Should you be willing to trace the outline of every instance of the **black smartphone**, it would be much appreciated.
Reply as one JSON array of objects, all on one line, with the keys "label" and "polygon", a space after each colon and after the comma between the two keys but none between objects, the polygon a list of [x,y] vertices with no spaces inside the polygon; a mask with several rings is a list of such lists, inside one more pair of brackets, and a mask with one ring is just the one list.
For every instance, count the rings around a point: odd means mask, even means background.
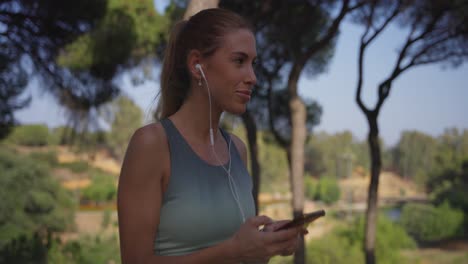
[{"label": "black smartphone", "polygon": [[277,229],[276,231],[284,230],[290,228],[299,226],[310,223],[311,222],[323,216],[325,216],[325,212],[324,210],[321,210],[317,211],[305,214],[292,220],[292,221]]}]

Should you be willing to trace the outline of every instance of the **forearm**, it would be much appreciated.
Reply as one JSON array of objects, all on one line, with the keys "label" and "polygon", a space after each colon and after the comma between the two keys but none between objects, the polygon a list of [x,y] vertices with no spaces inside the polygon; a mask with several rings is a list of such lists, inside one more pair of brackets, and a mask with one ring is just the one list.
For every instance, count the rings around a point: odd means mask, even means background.
[{"label": "forearm", "polygon": [[232,240],[230,239],[213,246],[187,255],[181,256],[152,256],[143,263],[148,264],[158,264],[162,263],[181,264],[200,264],[217,263],[228,264],[237,264],[241,262],[240,256],[238,256],[237,250]]}]

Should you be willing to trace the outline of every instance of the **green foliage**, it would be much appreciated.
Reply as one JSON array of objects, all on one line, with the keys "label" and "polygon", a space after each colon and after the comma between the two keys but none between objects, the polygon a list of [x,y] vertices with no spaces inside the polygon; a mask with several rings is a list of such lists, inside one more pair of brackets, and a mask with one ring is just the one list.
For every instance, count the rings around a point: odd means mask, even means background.
[{"label": "green foliage", "polygon": [[435,241],[456,236],[463,223],[463,214],[460,210],[451,208],[447,202],[438,207],[435,207],[431,205],[417,204],[406,204],[403,208],[400,220],[401,225],[405,228],[405,230],[417,240],[422,242]]},{"label": "green foliage", "polygon": [[120,251],[117,237],[115,236],[106,237],[97,235],[93,237],[87,236],[82,237],[78,240],[69,242],[63,247],[63,251],[65,255],[69,257],[68,262],[62,264],[74,263],[79,264],[112,263],[121,263],[120,258]]},{"label": "green foliage", "polygon": [[76,240],[69,241],[63,244],[58,241],[52,241],[52,242],[47,253],[47,262],[55,264],[83,264],[106,263],[121,263],[119,246],[117,237],[115,235],[111,236],[95,235],[97,236],[82,236]]},{"label": "green foliage", "polygon": [[[58,52],[67,44],[83,33],[92,29],[95,21],[104,15],[106,8],[106,0],[85,0],[77,1],[45,0],[38,1],[22,0],[1,0],[1,18],[2,32],[0,36],[0,139],[4,138],[16,123],[13,115],[14,111],[27,106],[31,98],[22,93],[27,86],[28,81],[28,75],[33,76],[37,74],[49,83],[40,86],[54,91],[54,95],[59,97],[64,95],[63,90],[59,93],[53,87],[57,84],[67,89],[73,90],[68,86],[68,81],[66,85],[61,81],[70,76],[65,76],[64,71],[56,66],[55,59]],[[31,67],[23,62],[24,56],[33,61],[35,67]],[[57,77],[59,75],[64,78]]]},{"label": "green foliage", "polygon": [[67,256],[62,250],[62,245],[59,240],[53,240],[47,252],[47,262],[53,264],[63,264],[68,263],[72,264],[74,262],[71,262],[70,257]]},{"label": "green foliage", "polygon": [[113,116],[110,121],[111,126],[111,130],[108,134],[107,139],[107,144],[116,157],[121,160],[125,153],[126,148],[131,137],[135,130],[143,124],[143,114],[141,109],[129,98],[122,96],[112,103],[111,107],[111,111]]},{"label": "green foliage", "polygon": [[7,141],[14,144],[28,146],[43,146],[48,145],[50,140],[49,135],[49,130],[47,126],[39,124],[33,125],[27,125],[19,126],[15,127],[9,136],[8,135]]},{"label": "green foliage", "polygon": [[310,174],[315,176],[330,175],[340,178],[349,177],[351,174],[355,166],[361,166],[365,168],[369,168],[369,160],[368,147],[365,142],[360,142],[354,138],[351,132],[346,131],[344,132],[331,135],[324,132],[319,133],[313,136],[305,147],[305,171]]},{"label": "green foliage", "polygon": [[[0,263],[30,263],[47,264],[47,246],[43,242],[43,238],[37,233],[27,235],[22,235],[15,239],[8,241],[0,247]],[[56,263],[54,262],[48,262],[51,263]]]},{"label": "green foliage", "polygon": [[102,221],[101,226],[103,229],[107,228],[111,222],[111,215],[112,211],[108,209],[106,209],[103,213],[103,217]]},{"label": "green foliage", "polygon": [[90,169],[90,165],[85,161],[73,161],[75,162],[60,163],[59,166],[70,170],[75,173],[84,173],[89,171]]},{"label": "green foliage", "polygon": [[305,190],[304,191],[305,197],[311,200],[315,200],[316,196],[317,184],[318,186],[317,180],[310,176],[306,174],[304,178],[304,186]]},{"label": "green foliage", "polygon": [[452,264],[464,264],[468,263],[468,253],[464,254],[463,256],[457,257],[457,258],[453,260]]},{"label": "green foliage", "polygon": [[336,180],[332,178],[328,177],[321,177],[318,181],[312,178],[306,176],[304,180],[305,186],[305,193],[306,197],[313,200],[317,200],[322,201],[327,204],[332,204],[339,200],[340,196],[340,190]]},{"label": "green foliage", "polygon": [[[14,117],[14,111],[22,108],[28,105],[30,102],[31,97],[25,98],[22,95],[27,86],[28,80],[28,75],[22,64],[18,62],[20,58],[8,52],[0,52],[0,80],[1,78],[0,87],[0,140],[6,138],[11,131],[16,121]],[[6,46],[1,46],[3,50]]]},{"label": "green foliage", "polygon": [[341,234],[335,231],[335,232],[328,234],[321,238],[317,240],[313,240],[307,244],[307,249],[306,254],[307,259],[306,264],[333,264],[364,263],[364,260],[361,248],[363,247],[358,243],[352,243],[345,237]]},{"label": "green foliage", "polygon": [[111,201],[115,199],[117,194],[116,185],[116,180],[114,176],[108,175],[101,172],[98,172],[93,175],[91,184],[82,191],[82,199],[92,201],[98,203],[107,202]]},{"label": "green foliage", "polygon": [[57,153],[54,151],[49,151],[45,152],[33,152],[29,154],[29,157],[39,163],[46,164],[50,166],[50,167],[54,167],[58,166],[59,162],[58,163]]},{"label": "green foliage", "polygon": [[38,241],[44,241],[46,235],[56,232],[61,232],[69,228],[73,225],[73,217],[75,205],[70,194],[60,187],[58,182],[51,177],[47,166],[3,148],[0,152],[0,199],[3,203],[0,203],[0,249],[11,255],[22,254],[20,251],[16,252],[17,248],[34,247],[35,240],[34,234],[39,235]]},{"label": "green foliage", "polygon": [[287,257],[279,256],[274,256],[276,257],[272,257],[268,263],[269,264],[293,264],[293,256],[285,256]]},{"label": "green foliage", "polygon": [[393,163],[393,167],[402,175],[406,178],[416,181],[420,186],[429,187],[430,191],[444,185],[443,179],[451,178],[450,174],[458,174],[463,162],[468,155],[468,130],[459,131],[456,127],[451,129],[446,129],[442,135],[436,138],[417,131],[407,131],[403,132],[397,145],[391,150]]},{"label": "green foliage", "polygon": [[428,185],[431,192],[431,197],[435,204],[440,204],[444,202],[448,202],[452,207],[461,209],[468,215],[468,192],[466,191],[468,188],[468,157],[458,169],[445,171],[439,175],[433,177]]},{"label": "green foliage", "polygon": [[402,133],[399,141],[393,150],[394,167],[395,167],[403,177],[414,180],[421,185],[425,184],[428,180],[428,176],[432,169],[435,152],[437,147],[437,143],[435,139],[429,135],[416,131],[406,131]]},{"label": "green foliage", "polygon": [[[74,42],[67,46],[58,59],[59,64],[76,71],[85,70],[89,70],[95,76],[105,79],[110,79],[115,75],[118,65],[131,65],[149,56],[150,58],[155,52],[155,48],[162,43],[164,34],[167,30],[169,23],[167,19],[156,12],[154,6],[153,1],[149,0],[138,1],[122,0],[108,0],[107,11],[103,19],[100,20],[96,28],[90,32],[83,35]],[[112,45],[112,43],[118,43],[118,45]]]},{"label": "green foliage", "polygon": [[[339,228],[317,240],[311,241],[307,246],[307,254],[308,258],[307,263],[328,263],[332,264],[349,263],[364,263],[364,257],[362,249],[364,241],[364,232],[365,224],[364,217],[359,217],[348,228]],[[398,252],[403,249],[411,249],[416,247],[415,243],[399,225],[393,223],[382,214],[378,217],[376,244],[376,256],[378,263],[406,263],[406,260]]]},{"label": "green foliage", "polygon": [[259,132],[258,141],[259,157],[259,161],[261,168],[261,183],[260,190],[263,192],[285,192],[289,191],[289,185],[284,183],[288,182],[289,169],[287,160],[286,155],[283,149],[277,145],[267,140],[270,135],[268,132]]}]

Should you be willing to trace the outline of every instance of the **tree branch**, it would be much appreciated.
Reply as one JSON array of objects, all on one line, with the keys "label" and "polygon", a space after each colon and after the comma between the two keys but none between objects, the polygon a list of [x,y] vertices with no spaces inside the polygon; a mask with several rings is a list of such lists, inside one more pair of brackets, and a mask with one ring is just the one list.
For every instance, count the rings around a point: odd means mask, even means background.
[{"label": "tree branch", "polygon": [[[349,5],[350,0],[343,0],[343,4],[338,15],[336,17],[328,29],[325,35],[320,39],[312,44],[306,51],[302,57],[294,63],[289,75],[288,80],[288,88],[290,89],[295,86],[291,85],[297,82],[301,73],[307,62],[312,56],[329,44],[331,40],[335,37],[338,31],[340,25],[345,16],[350,12]],[[290,90],[290,96],[297,96],[297,91]],[[362,3],[352,7],[355,8],[359,7]]]},{"label": "tree branch", "polygon": [[273,87],[271,79],[271,77],[269,77],[268,84],[268,108],[269,112],[268,116],[270,129],[272,132],[276,140],[280,145],[281,146],[286,149],[289,145],[289,143],[286,139],[282,137],[276,128],[274,124],[274,119],[273,115],[274,111],[273,112],[274,107],[273,106]]},{"label": "tree branch", "polygon": [[[382,25],[375,30],[373,34],[369,39],[365,41],[366,45],[367,45],[373,41],[387,26],[398,14],[400,10],[401,4],[402,4],[401,0],[399,0],[395,8],[390,16],[386,19]],[[372,18],[370,18],[370,24],[372,27]],[[372,11],[371,16],[373,16],[373,12]],[[373,8],[374,10],[375,6],[375,4]]]}]

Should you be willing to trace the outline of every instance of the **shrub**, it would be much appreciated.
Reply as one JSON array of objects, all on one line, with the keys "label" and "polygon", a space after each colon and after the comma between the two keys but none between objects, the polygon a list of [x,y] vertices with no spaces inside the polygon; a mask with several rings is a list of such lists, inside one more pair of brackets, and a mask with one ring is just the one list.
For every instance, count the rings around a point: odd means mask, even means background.
[{"label": "shrub", "polygon": [[[364,242],[364,235],[365,221],[364,217],[358,217],[350,227],[343,228],[339,228],[317,240],[313,241],[307,245],[307,264],[318,263],[331,263],[336,264],[347,263],[364,263],[364,255],[362,251],[362,247]],[[379,263],[404,263],[407,261],[398,252],[402,249],[415,248],[415,243],[402,227],[393,223],[383,215],[380,215],[378,219],[376,243],[376,256]]]},{"label": "shrub", "polygon": [[72,263],[86,264],[103,263],[121,263],[120,258],[120,253],[117,236],[104,237],[99,235],[94,237],[88,236],[81,237],[79,240],[68,242],[64,247],[63,251],[67,257],[71,255]]},{"label": "shrub", "polygon": [[313,178],[310,176],[306,175],[304,179],[305,195],[308,199],[315,200],[316,196],[315,195],[317,188],[317,180]]},{"label": "shrub", "polygon": [[[63,189],[55,179],[51,177],[49,167],[32,159],[4,149],[0,149],[0,257],[0,263],[42,263],[41,259],[45,258],[45,250],[49,234],[65,231],[73,225],[75,204],[70,193]],[[2,261],[6,259],[15,261]]]},{"label": "shrub", "polygon": [[48,145],[49,141],[49,128],[45,125],[35,124],[37,125],[27,125],[19,126],[15,127],[10,135],[7,139],[8,142],[15,144],[27,146],[43,146]]},{"label": "shrub", "polygon": [[49,151],[47,152],[34,152],[30,153],[29,157],[36,161],[47,164],[48,165],[51,167],[55,167],[59,164],[58,162],[57,153],[54,151]]},{"label": "shrub", "polygon": [[400,220],[400,224],[405,228],[407,232],[420,242],[426,242],[439,240],[456,236],[458,231],[462,228],[464,215],[461,210],[451,208],[448,203],[444,203],[436,208],[432,205],[418,204],[406,204],[403,208]]},{"label": "shrub", "polygon": [[305,194],[309,199],[322,201],[327,204],[332,204],[339,200],[340,196],[340,190],[336,180],[328,177],[321,177],[318,181],[310,177],[306,177],[304,182],[305,188]]},{"label": "shrub", "polygon": [[88,172],[90,168],[89,164],[85,161],[75,161],[73,162],[61,163],[60,166],[61,167],[67,168],[73,172],[75,173],[79,173]]},{"label": "shrub", "polygon": [[358,244],[351,244],[350,241],[340,234],[340,233],[336,231],[328,234],[317,240],[312,241],[307,245],[306,254],[307,264],[333,264],[364,263],[364,260],[360,245]]},{"label": "shrub", "polygon": [[96,173],[92,178],[91,184],[83,190],[82,195],[83,199],[92,201],[98,203],[111,201],[115,199],[117,192],[115,184],[115,177],[101,173]]}]

